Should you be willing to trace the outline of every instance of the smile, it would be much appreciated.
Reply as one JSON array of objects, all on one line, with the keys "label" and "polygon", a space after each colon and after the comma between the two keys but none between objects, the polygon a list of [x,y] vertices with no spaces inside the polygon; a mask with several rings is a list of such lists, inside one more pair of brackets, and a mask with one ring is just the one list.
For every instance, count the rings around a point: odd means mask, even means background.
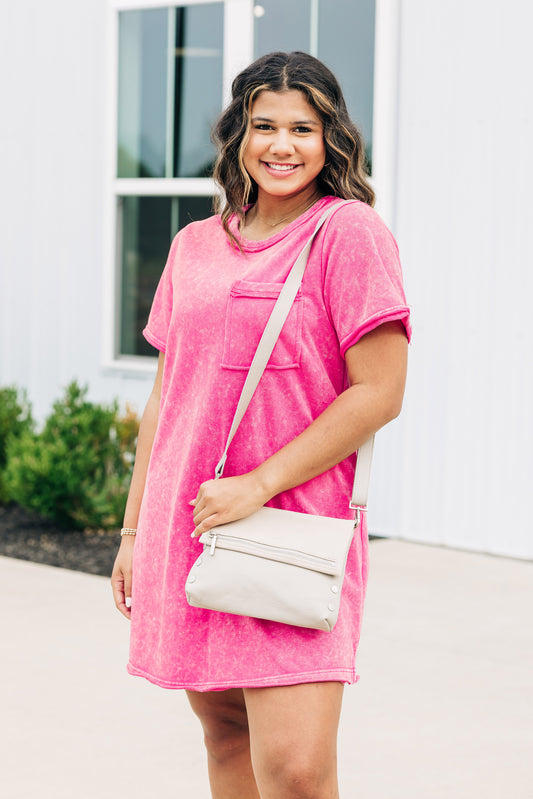
[{"label": "smile", "polygon": [[268,162],[263,162],[267,167],[276,171],[285,171],[283,172],[294,171],[300,164],[284,164]]}]

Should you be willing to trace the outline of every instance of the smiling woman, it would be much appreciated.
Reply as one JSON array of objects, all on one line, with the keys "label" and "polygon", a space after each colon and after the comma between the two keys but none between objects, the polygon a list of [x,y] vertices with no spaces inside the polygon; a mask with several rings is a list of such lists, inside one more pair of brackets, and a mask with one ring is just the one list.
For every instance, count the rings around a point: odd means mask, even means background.
[{"label": "smiling woman", "polygon": [[[219,525],[247,517],[265,505],[296,512],[354,520],[349,504],[357,449],[400,411],[404,387],[409,319],[395,241],[372,207],[374,196],[368,183],[362,137],[349,118],[338,82],[323,64],[305,53],[273,53],[256,61],[233,80],[232,101],[217,123],[215,136],[219,151],[215,174],[224,196],[221,214],[186,226],[174,239],[143,335],[159,352],[159,369],[141,425],[134,473],[124,520],[124,535],[112,575],[116,606],[132,622],[129,672],[167,688],[184,688],[204,730],[213,797],[333,799],[338,796],[335,748],[343,685],[357,680],[355,664],[367,578],[367,532],[364,520],[353,532],[342,589],[330,601],[338,601],[338,621],[331,633],[187,605],[184,584],[198,553],[197,537]],[[330,213],[314,237],[301,285],[252,400],[230,445],[223,477],[211,480],[225,444],[246,374],[267,320],[293,265],[326,211]]]}]

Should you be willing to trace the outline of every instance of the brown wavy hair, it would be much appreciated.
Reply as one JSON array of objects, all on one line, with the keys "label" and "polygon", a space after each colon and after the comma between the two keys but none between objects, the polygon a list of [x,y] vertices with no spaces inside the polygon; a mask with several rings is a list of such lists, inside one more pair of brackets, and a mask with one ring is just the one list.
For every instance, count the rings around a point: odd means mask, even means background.
[{"label": "brown wavy hair", "polygon": [[282,92],[292,90],[300,90],[318,114],[323,124],[326,162],[317,180],[317,187],[323,195],[332,195],[344,199],[358,199],[373,207],[375,195],[368,181],[363,138],[359,130],[349,117],[340,85],[331,71],[319,60],[304,52],[274,52],[258,59],[236,76],[232,84],[232,100],[217,122],[212,136],[219,152],[212,175],[224,192],[224,198],[216,201],[216,210],[221,212],[221,218],[224,229],[231,242],[238,246],[238,241],[229,228],[229,218],[236,213],[242,221],[244,217],[243,206],[257,200],[257,185],[244,168],[243,156],[249,137],[251,107],[261,91]]}]

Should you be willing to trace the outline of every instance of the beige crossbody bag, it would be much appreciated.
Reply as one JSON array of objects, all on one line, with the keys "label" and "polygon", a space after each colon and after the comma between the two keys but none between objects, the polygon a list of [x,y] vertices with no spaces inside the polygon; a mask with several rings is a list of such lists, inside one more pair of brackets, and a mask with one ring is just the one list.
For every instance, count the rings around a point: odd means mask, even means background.
[{"label": "beige crossbody bag", "polygon": [[[199,537],[204,549],[191,568],[185,586],[187,601],[192,606],[327,631],[331,631],[337,621],[347,556],[354,532],[361,522],[361,513],[366,509],[374,436],[358,450],[353,489],[350,505],[356,512],[355,520],[345,520],[265,507],[245,518],[217,526]],[[314,238],[330,214],[343,203],[338,203],[324,213],[291,270],[283,286],[261,338],[244,384],[223,454],[215,470],[215,479],[222,477],[228,449],[263,373],[301,283]]]}]

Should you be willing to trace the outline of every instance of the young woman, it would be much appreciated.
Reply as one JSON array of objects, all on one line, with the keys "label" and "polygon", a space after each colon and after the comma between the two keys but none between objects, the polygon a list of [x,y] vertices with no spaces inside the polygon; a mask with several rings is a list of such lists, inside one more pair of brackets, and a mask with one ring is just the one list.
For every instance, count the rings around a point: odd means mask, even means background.
[{"label": "young woman", "polygon": [[[349,503],[356,449],[400,411],[404,389],[409,321],[395,240],[372,208],[374,196],[365,176],[362,138],[349,118],[337,80],[321,62],[303,53],[274,53],[256,61],[234,79],[233,99],[214,131],[220,153],[214,173],[225,194],[221,215],[188,225],[174,239],[144,334],[160,352],[156,380],[142,419],[134,471],[124,524],[138,535],[123,535],[112,578],[116,606],[132,622],[129,671],[166,688],[184,688],[204,730],[212,795],[216,799],[337,798],[336,737],[344,684],[356,681],[355,654],[359,638],[367,571],[366,524],[358,527],[350,550],[337,625],[331,633],[194,608],[185,600],[184,581],[199,552],[198,535],[217,525],[245,517],[265,505],[321,515],[353,519]],[[341,198],[356,200],[335,210],[315,238],[300,290],[258,388],[230,448],[223,479],[212,480],[257,342],[286,276],[323,211]]]}]

